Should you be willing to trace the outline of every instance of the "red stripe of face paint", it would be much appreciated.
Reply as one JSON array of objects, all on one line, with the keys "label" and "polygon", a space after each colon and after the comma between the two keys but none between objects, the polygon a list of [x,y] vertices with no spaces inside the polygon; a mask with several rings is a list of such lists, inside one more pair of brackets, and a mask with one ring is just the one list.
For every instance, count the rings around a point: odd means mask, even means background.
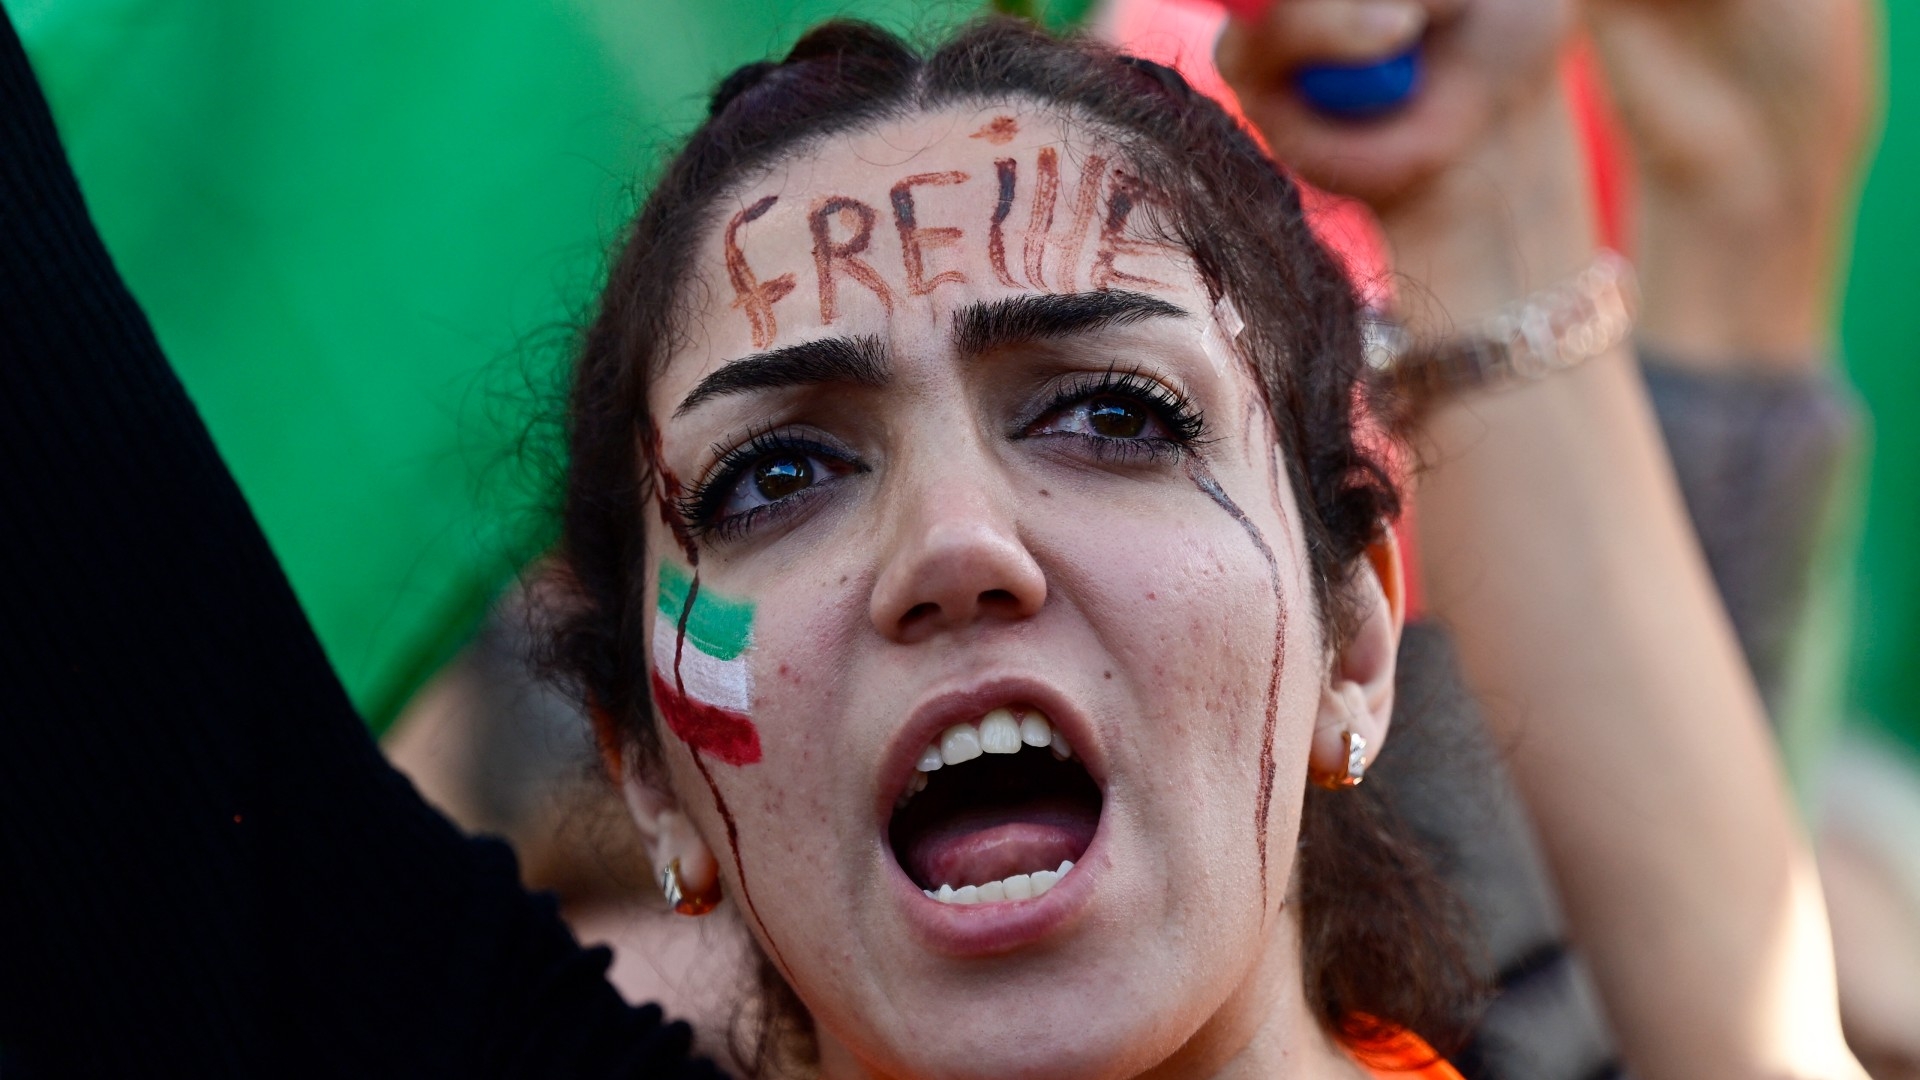
[{"label": "red stripe of face paint", "polygon": [[729,765],[742,766],[758,763],[763,755],[756,729],[748,717],[743,714],[694,700],[682,694],[660,676],[657,671],[650,676],[654,702],[669,729],[696,753],[704,753]]}]

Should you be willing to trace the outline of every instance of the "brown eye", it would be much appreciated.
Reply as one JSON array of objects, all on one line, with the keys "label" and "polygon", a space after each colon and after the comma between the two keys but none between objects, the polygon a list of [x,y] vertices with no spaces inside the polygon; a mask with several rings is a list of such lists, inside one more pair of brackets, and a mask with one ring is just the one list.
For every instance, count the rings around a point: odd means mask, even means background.
[{"label": "brown eye", "polygon": [[764,459],[753,468],[753,484],[759,495],[770,502],[779,500],[813,484],[813,468],[806,456],[783,455]]},{"label": "brown eye", "polygon": [[[1150,461],[1178,455],[1197,443],[1203,430],[1199,414],[1181,395],[1148,376],[1108,370],[1095,385],[1067,386],[1058,391],[1040,418],[1026,427],[1019,437],[1067,437],[1078,439],[1080,449],[1105,461]],[[1062,450],[1070,450],[1070,444],[1060,444]]]},{"label": "brown eye", "polygon": [[1097,435],[1113,438],[1137,438],[1144,432],[1149,419],[1147,410],[1139,404],[1114,397],[1100,397],[1089,401],[1087,408],[1088,424]]},{"label": "brown eye", "polygon": [[689,526],[718,542],[743,537],[776,520],[783,513],[795,511],[830,491],[840,480],[868,470],[843,446],[836,446],[793,432],[762,432],[743,445],[725,451],[711,472],[682,503]]}]

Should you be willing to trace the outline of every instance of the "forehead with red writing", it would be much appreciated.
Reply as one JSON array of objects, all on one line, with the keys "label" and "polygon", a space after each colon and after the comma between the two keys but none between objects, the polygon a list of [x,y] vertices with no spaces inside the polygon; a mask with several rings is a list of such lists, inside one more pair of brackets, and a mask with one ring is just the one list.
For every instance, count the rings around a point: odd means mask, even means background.
[{"label": "forehead with red writing", "polygon": [[722,199],[698,259],[704,288],[696,293],[683,345],[653,386],[655,415],[664,415],[703,375],[738,357],[820,337],[878,335],[899,351],[938,349],[961,307],[1014,294],[1119,290],[1155,294],[1196,312],[1205,310],[1192,262],[1158,233],[1154,198],[1114,147],[1027,105],[945,110],[822,141]]}]

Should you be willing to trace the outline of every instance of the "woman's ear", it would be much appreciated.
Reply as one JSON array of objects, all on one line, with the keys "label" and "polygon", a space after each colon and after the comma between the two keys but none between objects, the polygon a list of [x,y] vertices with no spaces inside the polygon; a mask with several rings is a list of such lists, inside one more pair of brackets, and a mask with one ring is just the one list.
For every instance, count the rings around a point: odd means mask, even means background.
[{"label": "woman's ear", "polygon": [[647,850],[656,883],[660,882],[668,866],[676,866],[677,887],[685,894],[694,897],[717,897],[719,893],[718,864],[713,852],[671,795],[628,770],[621,781],[622,795]]},{"label": "woman's ear", "polygon": [[1387,736],[1393,708],[1397,650],[1405,613],[1403,565],[1394,531],[1385,525],[1366,551],[1366,559],[1349,584],[1352,602],[1359,619],[1351,638],[1340,647],[1323,690],[1309,757],[1309,774],[1318,781],[1335,786],[1358,777],[1376,757]]}]

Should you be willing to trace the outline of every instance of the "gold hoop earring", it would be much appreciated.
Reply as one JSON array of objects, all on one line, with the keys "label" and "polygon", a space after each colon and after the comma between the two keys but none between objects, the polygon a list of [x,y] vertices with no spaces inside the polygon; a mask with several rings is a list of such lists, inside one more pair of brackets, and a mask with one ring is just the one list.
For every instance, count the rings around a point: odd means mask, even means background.
[{"label": "gold hoop earring", "polygon": [[720,898],[720,890],[717,878],[710,890],[697,894],[687,893],[681,885],[679,859],[671,859],[660,875],[660,888],[667,902],[675,913],[687,916],[702,916],[713,910]]},{"label": "gold hoop earring", "polygon": [[1330,790],[1340,790],[1355,787],[1363,781],[1368,765],[1366,751],[1368,743],[1364,736],[1347,729],[1342,734],[1346,757],[1342,771],[1337,774],[1316,774],[1311,777],[1317,785]]}]

